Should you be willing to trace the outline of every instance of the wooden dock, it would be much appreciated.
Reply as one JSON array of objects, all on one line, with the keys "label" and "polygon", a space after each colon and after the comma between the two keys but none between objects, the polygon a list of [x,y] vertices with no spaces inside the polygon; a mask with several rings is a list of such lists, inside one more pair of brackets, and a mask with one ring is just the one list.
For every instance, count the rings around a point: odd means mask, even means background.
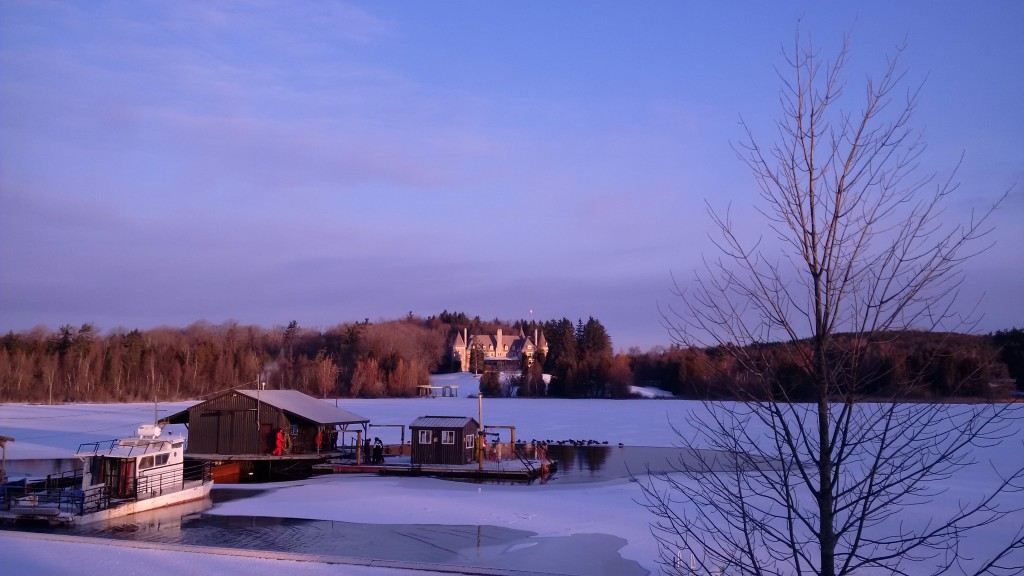
[{"label": "wooden dock", "polygon": [[557,463],[553,461],[523,460],[485,461],[482,469],[478,463],[459,465],[449,465],[433,464],[413,465],[408,457],[395,457],[386,459],[384,464],[361,464],[334,462],[318,464],[313,467],[315,473],[351,474],[375,474],[387,476],[428,476],[432,477],[485,480],[501,480],[530,482],[538,478],[545,478],[557,470]]}]

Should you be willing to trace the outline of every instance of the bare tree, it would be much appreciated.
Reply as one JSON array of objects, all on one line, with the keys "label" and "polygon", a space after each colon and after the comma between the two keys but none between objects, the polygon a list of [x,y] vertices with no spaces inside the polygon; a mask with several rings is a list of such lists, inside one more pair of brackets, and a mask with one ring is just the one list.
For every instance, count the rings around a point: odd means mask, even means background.
[{"label": "bare tree", "polygon": [[383,396],[385,391],[384,377],[376,359],[371,357],[358,360],[352,377],[350,393],[353,397],[367,397],[374,398]]},{"label": "bare tree", "polygon": [[[675,288],[681,303],[662,312],[675,341],[693,347],[721,346],[741,367],[746,379],[733,390],[739,403],[708,403],[691,421],[693,429],[676,430],[684,447],[716,449],[729,455],[726,460],[705,458],[679,462],[675,474],[649,474],[642,484],[645,504],[656,518],[651,528],[661,547],[661,562],[669,573],[815,574],[984,572],[1021,573],[1023,541],[1019,521],[991,560],[979,562],[960,546],[967,531],[1019,513],[1024,469],[1003,470],[991,492],[960,502],[942,517],[931,507],[946,480],[976,462],[976,451],[1017,433],[1022,410],[1011,404],[970,405],[901,402],[898,397],[864,399],[863,393],[880,374],[865,358],[899,331],[964,329],[952,305],[963,277],[961,263],[986,247],[987,219],[996,206],[950,226],[942,209],[956,186],[951,179],[916,175],[923,146],[909,125],[919,88],[904,90],[898,50],[878,79],[868,79],[859,113],[848,113],[843,74],[848,55],[848,40],[829,62],[797,33],[781,92],[782,114],[775,143],[764,148],[745,123],[747,141],[735,148],[760,184],[759,212],[770,228],[769,237],[747,242],[729,216],[710,209],[719,256],[708,260],[690,289]],[[783,369],[769,352],[781,346],[790,362]]]},{"label": "bare tree", "polygon": [[335,392],[338,374],[339,370],[334,361],[333,355],[322,349],[318,353],[313,362],[318,391],[322,398],[326,399],[329,393]]}]

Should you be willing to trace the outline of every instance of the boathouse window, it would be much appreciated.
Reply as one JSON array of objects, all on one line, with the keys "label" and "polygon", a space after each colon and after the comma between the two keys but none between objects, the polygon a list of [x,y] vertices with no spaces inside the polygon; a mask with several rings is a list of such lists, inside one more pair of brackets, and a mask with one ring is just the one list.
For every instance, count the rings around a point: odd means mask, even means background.
[{"label": "boathouse window", "polygon": [[147,469],[153,467],[154,463],[154,459],[153,456],[146,456],[141,459],[139,465],[139,469]]},{"label": "boathouse window", "polygon": [[470,434],[465,435],[465,448],[468,449],[472,449],[474,446],[474,435]]},{"label": "boathouse window", "polygon": [[441,438],[442,444],[453,445],[455,444],[455,431],[451,430],[443,430],[441,433]]},{"label": "boathouse window", "polygon": [[419,430],[419,444],[431,444],[431,430]]}]

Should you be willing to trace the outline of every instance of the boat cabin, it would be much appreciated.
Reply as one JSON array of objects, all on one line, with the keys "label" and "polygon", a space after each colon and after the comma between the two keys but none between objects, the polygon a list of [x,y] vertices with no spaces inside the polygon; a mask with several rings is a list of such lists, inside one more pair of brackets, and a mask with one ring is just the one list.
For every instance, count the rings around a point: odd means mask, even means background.
[{"label": "boat cabin", "polygon": [[138,437],[110,441],[106,443],[83,444],[76,455],[84,461],[82,485],[82,490],[87,493],[95,486],[107,486],[110,499],[149,498],[180,490],[183,484],[184,436],[161,438],[161,427],[154,425],[143,425],[138,428]]}]

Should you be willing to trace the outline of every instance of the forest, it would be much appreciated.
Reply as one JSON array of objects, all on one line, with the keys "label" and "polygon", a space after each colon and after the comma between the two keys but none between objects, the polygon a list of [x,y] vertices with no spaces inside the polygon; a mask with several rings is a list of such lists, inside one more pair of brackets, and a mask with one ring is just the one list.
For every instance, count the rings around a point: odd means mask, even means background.
[{"label": "forest", "polygon": [[[512,379],[499,379],[496,374],[481,374],[481,391],[489,395],[549,396],[579,398],[630,398],[630,385],[655,386],[683,398],[732,399],[754,375],[744,373],[724,348],[657,347],[645,352],[635,348],[614,353],[610,336],[599,320],[487,321],[458,312],[446,312],[425,318],[411,314],[399,320],[347,322],[325,330],[306,328],[293,321],[286,326],[266,328],[228,322],[216,325],[201,321],[184,328],[117,329],[102,333],[91,324],[8,333],[0,339],[0,401],[52,403],[91,401],[169,401],[200,398],[233,387],[252,387],[262,380],[268,388],[296,389],[317,397],[412,397],[432,373],[454,371],[451,348],[456,333],[492,334],[500,327],[507,333],[543,331],[549,347],[548,353]],[[1014,329],[987,335],[901,333],[865,352],[868,361],[859,361],[865,396],[896,395],[909,398],[987,397],[1005,393],[1010,377],[1024,383],[1024,330]],[[757,349],[788,398],[801,399],[802,370],[782,347],[767,343]],[[549,386],[543,384],[542,372],[552,376]],[[991,387],[990,382],[1003,382],[1001,390]]]}]

